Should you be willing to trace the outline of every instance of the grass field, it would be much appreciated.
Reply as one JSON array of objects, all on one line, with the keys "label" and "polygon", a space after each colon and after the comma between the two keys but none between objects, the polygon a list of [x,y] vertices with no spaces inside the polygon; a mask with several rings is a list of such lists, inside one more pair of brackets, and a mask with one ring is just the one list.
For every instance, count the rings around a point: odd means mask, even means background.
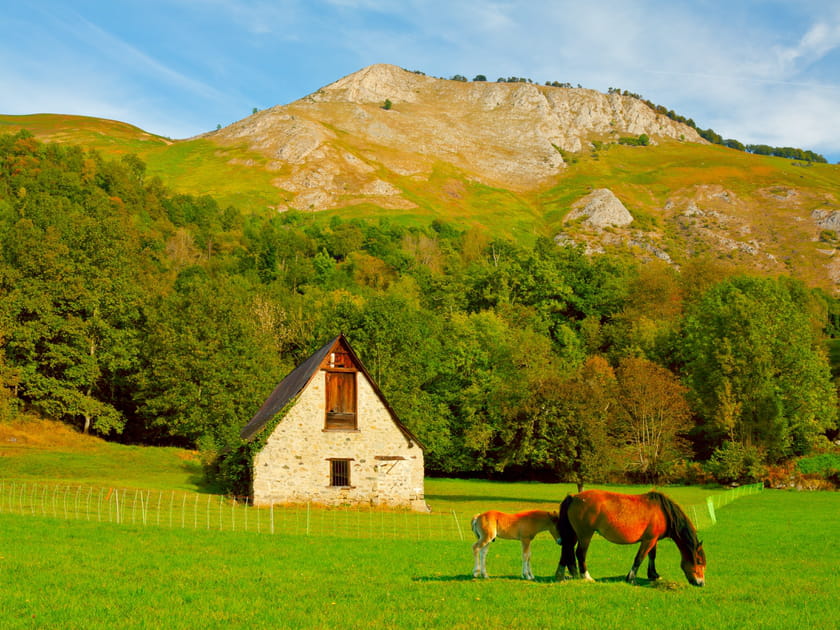
[{"label": "grass field", "polygon": [[[670,540],[662,542],[656,564],[664,579],[654,585],[641,578],[635,587],[621,580],[632,562],[636,547],[612,545],[596,537],[589,554],[589,567],[597,583],[552,581],[560,550],[546,534],[534,540],[532,563],[537,581],[521,581],[519,543],[498,540],[488,553],[489,580],[473,580],[469,531],[463,540],[358,539],[320,530],[312,535],[289,535],[279,524],[273,535],[209,528],[151,527],[125,519],[119,523],[15,513],[0,499],[0,626],[4,628],[468,628],[840,628],[840,611],[836,604],[840,558],[840,494],[769,491],[739,499],[717,511],[718,524],[701,528],[708,559],[706,588],[689,587],[680,570],[677,549]],[[213,497],[201,483],[198,461],[186,451],[119,446],[67,432],[54,425],[28,425],[27,431],[0,424],[0,480],[9,485],[70,483],[102,488],[123,485]],[[543,506],[550,508],[572,488],[566,485],[427,479],[427,500],[436,512],[466,515],[490,508],[512,511]],[[724,490],[693,487],[662,489],[683,504],[700,502]]]},{"label": "grass field", "polygon": [[521,581],[518,542],[495,542],[488,558],[489,580],[473,580],[469,575],[472,563],[469,542],[358,541],[328,537],[276,536],[143,528],[0,514],[0,603],[4,628],[335,628],[475,628],[837,628],[840,614],[836,605],[840,495],[832,493],[803,494],[767,491],[741,499],[720,511],[718,525],[703,532],[709,562],[705,589],[689,587],[679,571],[677,550],[670,541],[662,542],[657,565],[664,579],[654,586],[642,579],[637,587],[626,584],[619,578],[628,570],[635,549],[594,540],[588,561],[597,583],[552,581],[558,550],[548,537],[537,538],[532,553],[536,582]]}]

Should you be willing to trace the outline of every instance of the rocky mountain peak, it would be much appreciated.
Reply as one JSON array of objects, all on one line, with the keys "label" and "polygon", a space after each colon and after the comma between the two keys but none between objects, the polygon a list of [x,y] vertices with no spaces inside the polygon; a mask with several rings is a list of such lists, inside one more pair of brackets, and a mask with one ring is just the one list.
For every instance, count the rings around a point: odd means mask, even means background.
[{"label": "rocky mountain peak", "polygon": [[668,139],[704,143],[694,129],[658,114],[636,98],[579,88],[559,88],[526,83],[469,82],[432,78],[385,63],[361,69],[295,102],[260,112],[208,136],[222,143],[244,144],[269,157],[269,168],[277,172],[278,209],[292,208],[317,210],[368,202],[390,209],[413,208],[415,203],[403,192],[401,178],[427,179],[437,165],[447,164],[471,180],[516,191],[535,191],[551,185],[565,169],[563,153],[587,150],[593,141],[617,141],[620,136],[647,134],[653,143]]},{"label": "rocky mountain peak", "polygon": [[416,73],[412,73],[390,64],[372,65],[346,76],[308,96],[306,100],[313,102],[341,102],[363,104],[375,103],[383,104],[386,99],[406,103],[415,102],[418,91],[437,80]]}]

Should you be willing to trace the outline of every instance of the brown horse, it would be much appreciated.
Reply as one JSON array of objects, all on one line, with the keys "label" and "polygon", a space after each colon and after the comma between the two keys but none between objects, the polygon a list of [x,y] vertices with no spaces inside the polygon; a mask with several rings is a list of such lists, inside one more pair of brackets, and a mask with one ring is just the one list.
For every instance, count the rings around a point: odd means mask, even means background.
[{"label": "brown horse", "polygon": [[530,547],[532,539],[542,531],[548,530],[559,545],[558,513],[539,510],[526,511],[512,514],[491,510],[475,516],[471,523],[473,531],[479,540],[472,545],[475,562],[473,572],[474,577],[487,577],[486,566],[486,556],[489,544],[497,538],[520,540],[522,545],[522,577],[530,580],[534,579],[530,563],[531,552]]},{"label": "brown horse", "polygon": [[[565,568],[576,578],[582,573],[584,579],[591,580],[586,564],[586,556],[593,534],[597,532],[611,542],[619,544],[641,543],[631,569],[625,578],[628,582],[635,583],[636,574],[645,557],[649,558],[647,575],[651,581],[659,578],[655,567],[656,545],[660,538],[672,538],[681,553],[681,567],[690,584],[703,587],[706,562],[704,550],[693,525],[680,507],[665,495],[654,491],[636,496],[597,490],[590,490],[566,497],[560,507],[559,524],[563,550],[556,574],[557,579],[563,579]],[[580,570],[575,565],[575,557]]]}]

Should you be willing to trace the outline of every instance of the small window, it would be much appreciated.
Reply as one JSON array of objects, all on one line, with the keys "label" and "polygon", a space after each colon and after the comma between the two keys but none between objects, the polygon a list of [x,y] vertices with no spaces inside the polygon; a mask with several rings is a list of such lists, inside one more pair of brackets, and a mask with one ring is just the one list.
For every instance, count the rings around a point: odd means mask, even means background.
[{"label": "small window", "polygon": [[339,350],[330,354],[328,366],[333,369],[352,369],[353,367],[352,359],[350,357],[349,353]]},{"label": "small window", "polygon": [[339,487],[345,487],[350,486],[350,459],[334,459],[330,461],[330,486]]},{"label": "small window", "polygon": [[338,372],[326,371],[326,408],[325,429],[330,430],[353,430],[357,428],[356,417],[356,373],[351,371],[345,372]]}]

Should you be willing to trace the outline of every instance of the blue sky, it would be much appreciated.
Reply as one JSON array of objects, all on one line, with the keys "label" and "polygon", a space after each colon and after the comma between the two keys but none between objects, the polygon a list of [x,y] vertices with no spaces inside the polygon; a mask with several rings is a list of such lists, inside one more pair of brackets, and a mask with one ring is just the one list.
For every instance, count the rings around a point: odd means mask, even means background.
[{"label": "blue sky", "polygon": [[342,77],[374,63],[389,63],[439,77],[486,75],[488,79],[520,75],[536,82],[560,81],[604,91],[613,86],[635,92],[740,142],[800,147],[822,153],[832,162],[840,162],[840,3],[835,0],[447,0],[110,0],[0,0],[0,114],[71,113],[116,119],[171,138],[185,138],[244,118],[254,109],[292,102]]}]

